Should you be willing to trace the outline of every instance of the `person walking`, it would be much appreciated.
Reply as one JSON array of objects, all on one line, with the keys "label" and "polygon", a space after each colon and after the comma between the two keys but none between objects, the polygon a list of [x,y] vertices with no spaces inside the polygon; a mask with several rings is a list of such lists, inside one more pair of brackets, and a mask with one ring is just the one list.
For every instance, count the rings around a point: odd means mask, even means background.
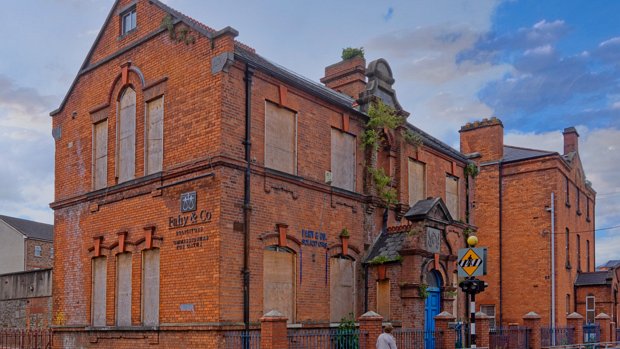
[{"label": "person walking", "polygon": [[376,345],[376,349],[397,349],[395,338],[392,336],[393,326],[389,323],[384,326],[384,333],[383,333],[378,337]]}]

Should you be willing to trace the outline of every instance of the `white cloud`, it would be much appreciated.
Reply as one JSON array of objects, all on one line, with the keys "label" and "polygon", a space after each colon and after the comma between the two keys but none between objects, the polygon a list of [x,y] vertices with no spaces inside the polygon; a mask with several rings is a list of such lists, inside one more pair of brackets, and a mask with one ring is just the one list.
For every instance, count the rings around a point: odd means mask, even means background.
[{"label": "white cloud", "polygon": [[[604,129],[590,129],[585,126],[576,126],[580,135],[579,144],[579,151],[586,178],[592,182],[593,188],[597,191],[596,212],[596,228],[602,228],[611,226],[620,225],[620,195],[614,195],[620,189],[620,178],[617,174],[619,170],[620,158],[620,153],[617,148],[620,137],[620,130],[612,128]],[[563,138],[561,130],[541,133],[530,132],[526,133],[510,130],[505,134],[505,144],[552,151],[563,152]],[[610,259],[620,259],[620,230],[599,231],[597,234],[596,251],[597,263]]]}]

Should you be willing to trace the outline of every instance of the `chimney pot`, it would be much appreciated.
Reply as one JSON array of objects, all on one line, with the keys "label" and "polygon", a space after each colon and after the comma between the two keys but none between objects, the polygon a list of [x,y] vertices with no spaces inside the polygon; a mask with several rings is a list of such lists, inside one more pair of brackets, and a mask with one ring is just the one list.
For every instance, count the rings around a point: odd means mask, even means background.
[{"label": "chimney pot", "polygon": [[574,126],[573,128],[572,126],[564,129],[563,133],[564,139],[564,154],[567,154],[571,152],[578,152],[578,141],[579,135],[577,131]]}]

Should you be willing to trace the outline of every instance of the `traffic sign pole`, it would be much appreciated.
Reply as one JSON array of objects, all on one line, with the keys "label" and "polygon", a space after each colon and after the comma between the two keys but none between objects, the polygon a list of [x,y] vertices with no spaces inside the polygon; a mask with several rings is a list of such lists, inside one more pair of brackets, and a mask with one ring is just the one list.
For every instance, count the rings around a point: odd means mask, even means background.
[{"label": "traffic sign pole", "polygon": [[475,294],[473,291],[470,295],[471,298],[470,303],[470,341],[471,339],[470,347],[472,348],[476,348],[476,338],[475,317],[476,310],[475,299]]}]

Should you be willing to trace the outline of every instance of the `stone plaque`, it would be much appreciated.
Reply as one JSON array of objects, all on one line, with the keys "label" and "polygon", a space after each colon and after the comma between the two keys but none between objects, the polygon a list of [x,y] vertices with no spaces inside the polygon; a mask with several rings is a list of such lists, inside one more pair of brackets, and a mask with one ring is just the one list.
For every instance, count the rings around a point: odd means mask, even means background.
[{"label": "stone plaque", "polygon": [[434,253],[438,253],[440,252],[441,242],[441,231],[438,229],[430,227],[427,227],[426,234],[426,250],[429,252]]}]

